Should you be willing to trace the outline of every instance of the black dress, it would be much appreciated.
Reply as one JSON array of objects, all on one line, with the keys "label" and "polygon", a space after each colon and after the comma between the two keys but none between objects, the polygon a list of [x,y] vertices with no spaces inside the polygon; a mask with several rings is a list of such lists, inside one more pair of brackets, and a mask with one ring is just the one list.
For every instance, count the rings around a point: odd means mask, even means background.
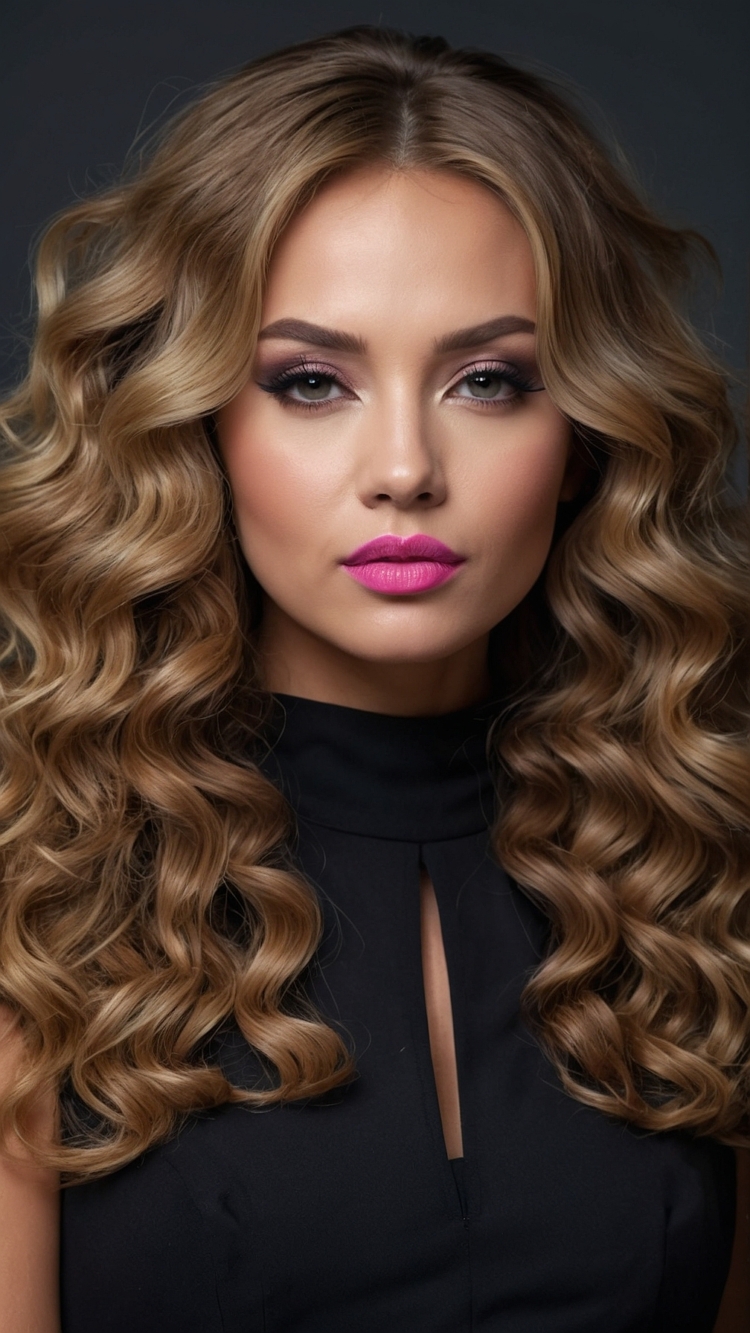
[{"label": "black dress", "polygon": [[[727,1273],[734,1223],[734,1156],[718,1143],[681,1134],[649,1135],[631,1130],[570,1098],[519,1016],[519,993],[546,946],[546,919],[494,863],[487,844],[494,796],[484,757],[487,710],[470,709],[437,718],[395,718],[281,696],[288,718],[271,760],[299,815],[298,859],[322,900],[327,930],[308,984],[317,1005],[354,1043],[360,1076],[353,1084],[317,1101],[258,1112],[234,1106],[195,1117],[175,1139],[108,1177],[64,1191],[62,1227],[63,1333],[480,1333],[710,1333]],[[419,864],[424,863],[435,886],[451,983],[465,1159],[451,1165],[446,1155],[431,1062],[421,966]],[[240,1034],[229,1032],[219,1042],[219,1058],[237,1082],[256,1083],[259,1068]]]}]

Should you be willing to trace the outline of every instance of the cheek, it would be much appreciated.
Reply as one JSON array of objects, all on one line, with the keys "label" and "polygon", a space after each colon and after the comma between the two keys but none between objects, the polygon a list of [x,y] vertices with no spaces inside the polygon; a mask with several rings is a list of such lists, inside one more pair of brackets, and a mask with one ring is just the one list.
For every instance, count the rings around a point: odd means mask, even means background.
[{"label": "cheek", "polygon": [[252,430],[247,427],[241,431],[225,435],[222,452],[232,493],[235,523],[246,558],[251,562],[261,560],[265,552],[271,551],[276,555],[283,550],[287,558],[293,555],[295,547],[303,545],[318,521],[315,516],[330,500],[330,480],[314,463],[314,457],[284,447],[260,428]]},{"label": "cheek", "polygon": [[503,466],[484,474],[482,486],[476,495],[476,513],[483,532],[490,576],[510,593],[523,597],[541,572],[551,544],[568,453],[568,432],[560,431],[539,446],[523,447],[504,460]]},{"label": "cheek", "polygon": [[537,530],[546,531],[555,516],[566,467],[568,447],[566,438],[553,436],[548,440],[543,440],[536,446],[520,447],[499,467],[483,479],[484,507],[502,515],[506,526],[533,537]]},{"label": "cheek", "polygon": [[233,497],[234,517],[245,551],[249,556],[248,544],[257,545],[262,541],[283,542],[288,535],[290,516],[295,513],[298,517],[297,528],[301,519],[301,511],[294,472],[290,469],[290,475],[286,475],[261,447],[240,453],[233,463],[227,464]]}]

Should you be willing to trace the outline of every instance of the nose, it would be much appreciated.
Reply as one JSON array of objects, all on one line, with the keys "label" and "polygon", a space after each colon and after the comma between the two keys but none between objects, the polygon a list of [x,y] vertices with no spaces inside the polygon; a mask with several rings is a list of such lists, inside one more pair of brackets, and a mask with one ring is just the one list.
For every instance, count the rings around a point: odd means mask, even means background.
[{"label": "nose", "polygon": [[358,484],[359,499],[369,508],[391,505],[400,510],[414,507],[431,508],[443,503],[447,492],[444,468],[437,442],[432,436],[419,404],[401,401],[372,412],[363,434]]}]

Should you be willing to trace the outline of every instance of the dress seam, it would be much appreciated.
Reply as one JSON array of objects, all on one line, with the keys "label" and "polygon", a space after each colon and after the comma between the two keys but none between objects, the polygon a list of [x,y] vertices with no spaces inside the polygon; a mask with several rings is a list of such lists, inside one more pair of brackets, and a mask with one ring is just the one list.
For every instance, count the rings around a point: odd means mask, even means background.
[{"label": "dress seam", "polygon": [[222,1333],[228,1333],[226,1322],[224,1318],[220,1293],[220,1286],[215,1255],[211,1235],[211,1230],[208,1225],[203,1210],[195,1197],[192,1188],[177,1164],[166,1154],[164,1161],[178,1179],[194,1210],[198,1215],[203,1232],[208,1236],[213,1280],[214,1296]]}]

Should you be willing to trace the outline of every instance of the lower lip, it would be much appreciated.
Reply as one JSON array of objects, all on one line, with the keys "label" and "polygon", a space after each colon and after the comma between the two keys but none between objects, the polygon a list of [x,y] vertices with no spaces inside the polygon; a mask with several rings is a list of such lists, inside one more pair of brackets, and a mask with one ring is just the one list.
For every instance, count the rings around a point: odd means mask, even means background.
[{"label": "lower lip", "polygon": [[357,565],[345,565],[346,572],[363,586],[380,593],[395,595],[412,594],[427,591],[443,584],[457,573],[461,563],[450,563],[422,560],[375,561]]}]

